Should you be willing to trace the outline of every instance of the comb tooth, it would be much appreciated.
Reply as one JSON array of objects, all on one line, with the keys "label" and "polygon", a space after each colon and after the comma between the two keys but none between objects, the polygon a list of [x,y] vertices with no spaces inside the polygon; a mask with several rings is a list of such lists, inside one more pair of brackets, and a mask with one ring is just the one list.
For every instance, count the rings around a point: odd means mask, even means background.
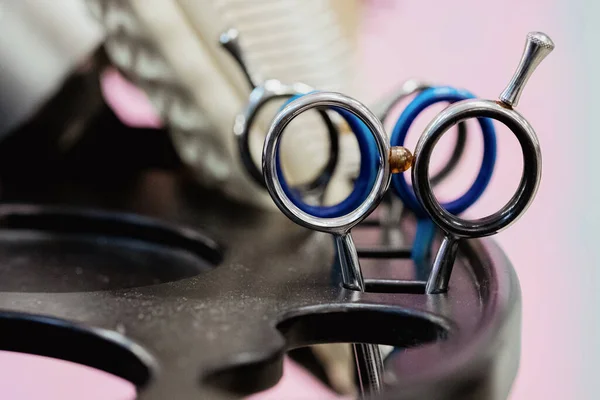
[{"label": "comb tooth", "polygon": [[[280,1],[240,2],[233,0],[220,0],[215,3],[229,26],[234,26],[243,34],[244,48],[248,52],[247,61],[260,76],[287,82],[301,81],[319,89],[336,90],[347,90],[347,86],[351,81],[347,74],[337,75],[331,74],[330,70],[342,65],[351,64],[350,48],[336,21],[335,15],[327,5],[319,1],[304,1],[290,13],[288,2]],[[285,56],[273,57],[285,50]],[[338,54],[337,58],[331,56],[333,52]]]},{"label": "comb tooth", "polygon": [[[276,79],[286,83],[301,82],[318,89],[326,90],[347,91],[352,79],[352,50],[337,22],[337,17],[327,3],[319,0],[288,1],[282,0],[258,0],[250,2],[246,0],[214,0],[216,8],[222,16],[225,23],[239,30],[246,61],[255,78],[259,76],[269,79]],[[283,167],[289,174],[289,182],[306,182],[327,164],[329,145],[325,126],[318,116],[308,114],[299,123],[289,126],[281,146]],[[261,133],[266,133],[270,114],[278,108],[268,106],[263,113],[266,118],[257,119],[257,130],[253,133],[252,154],[260,154]],[[351,156],[345,155],[343,159],[352,161],[357,158],[356,149],[350,148]],[[344,161],[339,161],[340,171],[347,169],[342,165]],[[342,178],[344,188],[351,185]],[[337,199],[337,193],[330,193],[332,197]]]}]

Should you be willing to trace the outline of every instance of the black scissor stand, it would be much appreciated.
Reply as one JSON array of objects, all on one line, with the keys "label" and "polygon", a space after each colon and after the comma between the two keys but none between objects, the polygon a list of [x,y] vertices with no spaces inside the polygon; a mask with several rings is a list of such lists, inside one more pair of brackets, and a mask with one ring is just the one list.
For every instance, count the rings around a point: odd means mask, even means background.
[{"label": "black scissor stand", "polygon": [[[455,265],[447,294],[424,295],[424,282],[416,278],[409,247],[362,253],[367,292],[360,293],[342,288],[332,237],[299,228],[277,211],[268,212],[236,204],[211,191],[199,189],[178,165],[134,165],[126,155],[135,152],[141,142],[157,144],[145,153],[163,149],[165,143],[148,136],[152,134],[106,130],[74,150],[65,165],[32,165],[25,172],[14,159],[12,168],[3,167],[3,203],[0,208],[0,349],[44,355],[92,366],[129,380],[138,387],[138,399],[232,399],[270,387],[280,379],[285,351],[315,343],[348,342],[387,344],[399,349],[386,360],[385,389],[379,399],[506,399],[517,370],[520,348],[520,292],[517,277],[502,251],[490,240],[464,241]],[[378,229],[371,219],[370,229],[355,228],[354,235],[358,248],[371,240],[369,230]],[[414,230],[414,222],[408,217],[401,220],[401,228],[408,239]],[[9,151],[4,146],[4,163],[13,154],[27,154],[23,148]]]},{"label": "black scissor stand", "polygon": [[[0,331],[0,348],[55,357],[81,363],[121,376],[139,386],[139,399],[236,398],[274,385],[282,374],[282,358],[286,350],[317,343],[348,342],[387,344],[403,349],[386,361],[386,389],[380,398],[407,399],[505,398],[515,375],[519,358],[520,314],[520,291],[515,273],[500,249],[490,240],[472,240],[462,247],[447,294],[424,295],[424,282],[409,279],[389,279],[372,261],[365,270],[367,294],[341,288],[331,237],[297,227],[280,214],[245,208],[208,193],[186,187],[185,180],[172,173],[147,172],[127,191],[104,198],[105,187],[95,196],[79,196],[77,186],[60,193],[46,194],[42,203],[0,205]],[[410,258],[396,258],[398,271],[414,269]],[[356,242],[361,241],[361,229],[355,230]],[[403,221],[409,230],[412,221]]]}]

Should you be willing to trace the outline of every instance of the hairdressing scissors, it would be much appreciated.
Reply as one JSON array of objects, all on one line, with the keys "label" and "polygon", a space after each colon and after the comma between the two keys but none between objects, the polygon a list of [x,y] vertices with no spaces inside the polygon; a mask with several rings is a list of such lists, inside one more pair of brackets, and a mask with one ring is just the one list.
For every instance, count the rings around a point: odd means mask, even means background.
[{"label": "hairdressing scissors", "polygon": [[[417,274],[422,279],[426,273],[424,265],[435,234],[434,225],[417,200],[412,190],[409,186],[403,174],[395,174],[392,178],[392,187],[405,206],[413,212],[417,218],[417,229],[411,252],[411,256],[417,267]],[[455,103],[459,101],[475,98],[470,92],[447,86],[428,87],[419,93],[403,111],[392,130],[391,141],[391,146],[403,146],[411,124],[420,113],[432,105],[441,102]],[[460,214],[478,200],[485,190],[493,173],[496,157],[496,138],[495,131],[492,121],[486,118],[478,118],[483,137],[483,156],[479,171],[475,180],[467,192],[454,201],[443,204],[444,209],[453,214]]]},{"label": "hairdressing scissors", "polygon": [[[252,89],[246,108],[236,117],[233,130],[237,140],[241,161],[249,176],[259,185],[264,187],[264,180],[262,172],[252,158],[249,143],[249,136],[251,128],[261,108],[271,101],[288,98],[313,92],[314,88],[302,83],[285,84],[275,79],[266,80],[261,84],[257,84],[248,70],[239,41],[239,34],[237,30],[231,29],[220,35],[220,43],[229,53],[239,65]],[[320,201],[337,165],[339,149],[339,136],[335,125],[324,110],[317,110],[327,129],[330,143],[328,162],[313,181],[296,187],[295,190],[305,195],[315,195]]]},{"label": "hairdressing scissors", "polygon": [[[400,172],[409,168],[414,157],[413,178],[415,195],[428,215],[448,235],[440,252],[448,254],[446,248],[452,241],[448,238],[479,237],[493,234],[506,227],[524,212],[534,195],[540,177],[541,157],[535,133],[524,117],[513,109],[528,78],[540,62],[553,48],[553,42],[543,33],[529,33],[524,54],[514,77],[500,97],[500,101],[472,99],[457,101],[436,116],[427,127],[418,142],[413,158],[407,149],[397,146],[392,149],[387,141],[384,129],[378,118],[364,105],[356,100],[338,93],[326,92],[312,92],[296,99],[283,108],[276,116],[268,132],[263,151],[263,171],[267,188],[280,210],[295,222],[311,229],[331,233],[336,237],[336,241],[345,251],[340,256],[347,263],[345,285],[352,289],[364,289],[356,254],[349,232],[357,224],[376,208],[391,182],[391,171]],[[364,201],[347,214],[339,217],[325,218],[315,216],[299,208],[287,195],[277,167],[276,157],[280,138],[286,126],[296,117],[307,110],[320,107],[326,107],[352,114],[362,122],[374,139],[378,156],[373,164],[377,167],[374,183]],[[495,119],[505,124],[518,138],[522,147],[525,165],[519,188],[508,204],[495,214],[477,221],[460,220],[440,205],[433,194],[428,176],[431,153],[435,145],[442,135],[455,124],[468,118]],[[458,212],[468,203],[461,201],[451,203],[451,211]]]},{"label": "hairdressing scissors", "polygon": [[[394,106],[407,97],[413,95],[417,95],[406,107],[397,121],[392,132],[391,141],[392,146],[402,146],[412,123],[419,113],[423,111],[431,105],[440,102],[447,102],[451,103],[473,97],[469,92],[448,87],[434,86],[415,80],[407,80],[397,92],[375,107],[379,110],[377,114],[382,122],[385,122]],[[402,174],[399,179],[391,178],[394,191],[401,201],[395,199],[387,193],[385,199],[392,205],[399,203],[415,213],[417,220],[417,230],[410,254],[417,267],[417,274],[421,279],[426,272],[424,265],[433,241],[435,231],[433,225],[417,202],[412,191],[404,179]],[[462,208],[466,208],[475,202],[483,192],[492,174],[495,161],[495,155],[496,139],[493,125],[490,120],[481,122],[485,146],[484,157],[479,176],[475,184],[465,197],[458,200]],[[450,158],[441,170],[431,178],[431,182],[434,186],[448,176],[457,165],[465,149],[467,128],[465,122],[459,122],[457,139]],[[394,211],[398,213],[402,210],[401,206],[396,206]],[[400,214],[392,218],[397,225]],[[390,226],[388,222],[380,221],[382,225]],[[361,254],[369,251],[360,250]],[[390,219],[390,214],[384,217]],[[451,209],[455,205],[450,203]]]},{"label": "hairdressing scissors", "polygon": [[[417,198],[431,218],[445,234],[443,241],[434,261],[426,288],[426,293],[439,293],[447,290],[449,281],[460,238],[474,238],[492,235],[506,228],[516,221],[528,208],[536,194],[541,178],[542,163],[540,146],[534,130],[527,120],[515,110],[525,85],[534,71],[541,62],[555,47],[553,42],[546,34],[539,32],[532,32],[527,35],[525,48],[518,67],[507,87],[499,96],[499,101],[475,99],[464,100],[451,105],[432,120],[421,137],[415,149],[415,160],[412,172],[415,193]],[[428,177],[429,171],[429,162],[435,145],[448,128],[459,121],[474,117],[495,119],[507,126],[517,138],[522,148],[523,170],[518,188],[507,204],[494,214],[477,220],[466,220],[456,216],[444,209],[433,195]]]},{"label": "hairdressing scissors", "polygon": [[[316,217],[327,218],[346,214],[362,202],[368,194],[368,190],[372,186],[376,167],[374,163],[377,155],[372,143],[371,136],[365,124],[353,114],[333,105],[330,110],[337,112],[345,119],[356,136],[362,157],[360,171],[352,193],[341,203],[331,206],[308,205],[287,186],[278,163],[278,172],[283,190],[293,203],[302,210]],[[474,97],[470,92],[445,86],[429,86],[413,81],[413,84],[404,85],[406,90],[396,95],[393,100],[397,103],[405,97],[415,93],[418,93],[405,109],[394,127],[391,138],[391,145],[395,148],[403,145],[411,124],[419,114],[431,105],[441,102],[452,103]],[[417,274],[420,279],[425,279],[426,269],[424,265],[435,234],[434,225],[417,201],[403,174],[392,177],[392,185],[395,193],[406,207],[416,214],[418,222],[414,243],[410,253],[417,267]],[[470,189],[458,199],[443,205],[447,210],[456,214],[461,213],[476,201],[484,191],[492,175],[496,157],[496,137],[492,122],[488,119],[479,119],[483,135],[484,153],[479,174]],[[383,123],[386,116],[395,103],[390,101],[379,118]],[[459,122],[459,134],[466,134],[465,122]],[[444,169],[449,173],[456,165],[458,158],[453,165],[447,164]],[[294,96],[287,102],[289,103],[300,96]],[[388,197],[392,202],[394,197]]]},{"label": "hairdressing scissors", "polygon": [[[529,78],[540,63],[554,49],[554,44],[548,36],[539,32],[528,33],[524,51],[518,67],[511,80],[497,101],[472,98],[455,102],[437,115],[425,129],[418,142],[413,157],[408,150],[400,146],[390,147],[381,121],[364,105],[356,100],[338,93],[320,92],[309,93],[292,101],[276,115],[268,132],[263,150],[263,172],[266,186],[276,205],[289,218],[296,223],[307,228],[333,234],[342,271],[343,284],[347,289],[365,291],[365,286],[356,249],[350,234],[352,228],[369,215],[380,203],[392,180],[392,172],[403,172],[412,166],[413,186],[416,198],[424,210],[445,235],[433,263],[432,268],[426,283],[425,293],[431,295],[447,291],[452,268],[457,254],[458,244],[461,238],[477,238],[492,235],[506,228],[517,220],[527,209],[535,196],[541,177],[541,153],[537,136],[528,121],[514,109]],[[286,127],[292,120],[305,111],[319,107],[332,108],[353,114],[364,124],[373,138],[378,155],[373,163],[377,169],[370,191],[364,200],[347,214],[329,218],[317,217],[297,206],[286,194],[276,161],[280,139]],[[444,208],[435,198],[429,178],[429,163],[433,149],[443,134],[456,124],[470,118],[476,118],[480,121],[487,118],[495,119],[507,126],[517,138],[521,146],[524,166],[518,189],[505,206],[492,215],[476,220],[466,220],[456,216]],[[463,203],[458,202],[453,211],[460,210]],[[372,373],[379,373],[376,368]]]},{"label": "hairdressing scissors", "polygon": [[[339,114],[346,122],[356,137],[362,158],[358,177],[355,181],[354,189],[346,199],[338,204],[330,206],[311,205],[305,203],[297,192],[289,187],[283,178],[278,158],[276,159],[278,171],[282,185],[283,190],[296,206],[310,214],[317,217],[327,218],[346,214],[363,201],[366,197],[375,177],[375,166],[374,161],[377,155],[369,130],[355,115],[339,107],[330,107],[329,109]],[[400,91],[396,92],[393,97],[385,102],[378,117],[383,124],[394,106],[406,97],[424,90],[435,89],[430,86],[411,79],[403,85]],[[466,126],[462,121],[459,125],[459,136],[452,155],[449,161],[444,167],[434,178],[433,184],[440,181],[454,169],[464,150],[466,131]],[[448,87],[446,90],[434,90],[430,96],[436,101],[454,101],[461,96],[467,99],[470,95],[465,92],[460,92]],[[487,124],[488,130],[484,131],[484,137],[490,136],[495,151],[495,136],[492,125]],[[431,239],[422,241],[427,249],[433,238],[433,228],[431,228]],[[287,100],[283,107],[301,96],[302,95],[296,95]],[[492,167],[489,171],[490,176],[494,161],[492,158]],[[424,229],[420,229],[419,234],[423,233]],[[400,141],[404,141],[405,134]],[[412,253],[418,255],[423,252]],[[412,104],[418,99],[414,99]],[[389,197],[392,202],[393,197]]]}]

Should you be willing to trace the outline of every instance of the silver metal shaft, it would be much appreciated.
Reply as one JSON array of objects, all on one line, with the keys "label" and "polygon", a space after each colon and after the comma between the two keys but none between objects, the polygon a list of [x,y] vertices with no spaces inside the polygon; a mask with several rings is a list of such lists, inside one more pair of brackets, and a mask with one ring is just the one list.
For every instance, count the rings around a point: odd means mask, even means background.
[{"label": "silver metal shaft", "polygon": [[250,73],[248,68],[244,54],[239,42],[239,32],[235,29],[232,28],[221,34],[219,40],[222,47],[227,50],[232,57],[237,62],[246,78],[248,82],[252,89],[256,88],[258,86],[255,80]]},{"label": "silver metal shaft", "polygon": [[444,238],[436,256],[426,285],[426,294],[434,294],[446,292],[448,290],[448,286],[452,270],[457,254],[459,239],[451,235],[444,236]]},{"label": "silver metal shaft", "polygon": [[[354,343],[353,348],[357,369],[358,380],[361,397],[378,393],[380,392],[382,387],[383,367],[379,346],[372,344]],[[343,285],[349,289],[364,292],[365,286],[355,246],[351,234],[345,234],[343,235],[334,235],[342,274]]]},{"label": "silver metal shaft", "polygon": [[383,384],[383,363],[380,350],[378,345],[355,343],[353,345],[359,381],[359,386],[362,397],[375,395],[381,392]]},{"label": "silver metal shaft", "polygon": [[342,279],[344,287],[352,290],[356,290],[361,292],[365,292],[365,286],[356,248],[351,235],[349,234],[345,234],[341,235],[334,235],[338,256],[340,263],[340,267],[342,274]]}]

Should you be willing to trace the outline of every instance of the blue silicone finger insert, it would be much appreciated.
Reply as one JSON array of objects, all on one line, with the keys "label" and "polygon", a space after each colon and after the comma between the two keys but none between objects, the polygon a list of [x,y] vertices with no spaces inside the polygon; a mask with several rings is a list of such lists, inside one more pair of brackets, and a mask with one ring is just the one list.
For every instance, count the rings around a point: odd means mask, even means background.
[{"label": "blue silicone finger insert", "polygon": [[[336,205],[328,206],[309,205],[304,202],[299,193],[290,188],[284,178],[278,156],[279,152],[277,151],[276,167],[280,183],[283,190],[289,199],[301,210],[313,216],[323,218],[333,218],[345,215],[355,210],[366,199],[372,188],[375,182],[379,160],[379,155],[377,150],[375,141],[368,127],[355,115],[344,109],[336,107],[329,108],[336,112],[345,120],[356,137],[361,157],[360,170],[353,189],[349,196],[344,200]],[[301,96],[294,96],[288,100],[287,104]]]},{"label": "blue silicone finger insert", "polygon": [[[449,213],[458,214],[464,211],[479,199],[489,183],[493,172],[496,159],[496,138],[495,129],[491,120],[487,118],[477,118],[482,131],[484,148],[483,157],[479,171],[475,180],[469,189],[460,197],[453,201],[441,204]],[[429,88],[421,92],[404,110],[394,127],[391,138],[391,146],[402,146],[405,141],[409,128],[419,114],[431,105],[441,102],[447,102],[452,103],[463,100],[474,98],[476,96],[465,90],[461,90],[446,86]],[[404,174],[395,174],[392,178],[392,186],[395,192],[405,205],[419,217],[426,217],[427,215],[418,201],[414,193],[413,188],[408,185]]]}]

